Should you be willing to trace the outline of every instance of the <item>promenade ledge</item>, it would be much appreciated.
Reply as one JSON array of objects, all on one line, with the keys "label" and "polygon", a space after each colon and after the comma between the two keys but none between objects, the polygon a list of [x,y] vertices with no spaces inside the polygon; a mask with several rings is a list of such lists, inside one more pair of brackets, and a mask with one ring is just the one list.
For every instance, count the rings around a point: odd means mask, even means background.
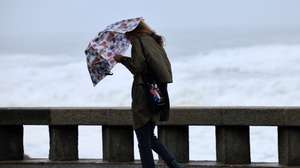
[{"label": "promenade ledge", "polygon": [[[184,167],[194,168],[267,168],[300,167],[300,107],[294,106],[193,106],[176,106],[171,108],[169,121],[163,122],[157,122],[158,133],[158,137],[163,144],[174,154],[176,158]],[[0,107],[0,168],[97,168],[122,168],[141,167],[141,161],[134,159],[134,134],[132,126],[132,115],[129,107]],[[250,126],[276,126],[278,135],[278,158],[279,162],[255,162],[251,161],[250,152],[250,137],[249,130]],[[190,160],[189,155],[189,133],[189,126],[215,126],[216,154],[216,161],[196,160]],[[47,159],[36,158],[24,159],[23,130],[23,125],[47,125],[49,129],[49,139],[50,143],[49,154]],[[95,159],[80,159],[78,156],[78,125],[102,125],[102,150],[103,158]],[[157,167],[167,167],[165,163],[160,159],[155,160]]]}]

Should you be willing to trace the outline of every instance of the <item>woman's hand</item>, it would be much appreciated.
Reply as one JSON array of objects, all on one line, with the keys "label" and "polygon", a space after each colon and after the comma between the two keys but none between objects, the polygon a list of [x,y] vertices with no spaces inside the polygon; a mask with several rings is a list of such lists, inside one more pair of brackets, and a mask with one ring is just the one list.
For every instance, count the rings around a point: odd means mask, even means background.
[{"label": "woman's hand", "polygon": [[125,56],[120,55],[116,55],[112,58],[114,58],[116,62],[121,62],[121,59]]}]

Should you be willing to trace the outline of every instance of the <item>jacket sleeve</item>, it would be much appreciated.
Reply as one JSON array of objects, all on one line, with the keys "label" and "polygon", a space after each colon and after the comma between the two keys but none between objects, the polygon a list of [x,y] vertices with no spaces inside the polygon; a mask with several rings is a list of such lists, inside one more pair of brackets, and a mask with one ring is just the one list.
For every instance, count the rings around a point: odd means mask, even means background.
[{"label": "jacket sleeve", "polygon": [[126,56],[122,57],[121,61],[120,62],[134,75],[141,74],[143,71],[145,67],[145,58],[143,54],[141,46],[138,40],[139,39],[134,39],[132,43],[133,45],[132,44],[131,54],[131,58]]}]

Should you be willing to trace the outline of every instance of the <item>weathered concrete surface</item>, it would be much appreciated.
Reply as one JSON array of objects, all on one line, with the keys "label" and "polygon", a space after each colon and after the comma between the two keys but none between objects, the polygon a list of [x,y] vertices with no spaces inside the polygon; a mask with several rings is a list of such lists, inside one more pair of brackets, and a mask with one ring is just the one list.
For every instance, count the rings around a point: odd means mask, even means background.
[{"label": "weathered concrete surface", "polygon": [[131,113],[130,108],[87,108],[89,109],[83,108],[66,109],[68,108],[64,109],[52,109],[50,115],[51,120],[51,124],[57,125],[74,124],[83,125],[87,124],[88,125],[132,125],[132,117]]},{"label": "weathered concrete surface", "polygon": [[120,162],[133,161],[134,159],[134,145],[133,128],[130,126],[109,126],[103,125],[102,128],[102,142],[103,156],[103,160],[107,161],[116,162]]},{"label": "weathered concrete surface", "polygon": [[[171,154],[175,156],[176,160],[179,162],[184,163],[189,161],[189,132],[188,125],[184,126],[176,126],[172,125],[170,126],[160,125],[162,126],[158,126],[158,138],[161,143],[166,146],[166,147],[170,152]],[[160,157],[159,155],[159,159],[163,159]]]},{"label": "weathered concrete surface", "polygon": [[23,139],[23,126],[21,125],[4,125],[6,126],[1,125],[0,128],[0,160],[22,160],[24,156]]},{"label": "weathered concrete surface", "polygon": [[[114,162],[108,162],[101,160],[90,160],[68,161],[54,161],[44,160],[34,159],[36,160],[13,161],[0,161],[0,168],[141,168],[141,164],[140,160],[136,160],[132,162],[125,162],[127,163],[119,162],[120,163]],[[243,165],[227,165],[219,164],[215,162],[211,161],[191,161],[182,165],[186,168],[289,168],[275,163],[255,163]],[[163,162],[159,162],[155,159],[156,167],[163,168],[169,168]]]},{"label": "weathered concrete surface", "polygon": [[251,162],[250,155],[250,149],[249,130],[249,126],[216,126],[216,145],[217,161],[221,163],[228,164],[248,164]]},{"label": "weathered concrete surface", "polygon": [[50,123],[50,119],[49,114],[50,110],[49,108],[29,107],[10,107],[6,108],[0,108],[0,125],[20,125],[24,124],[33,125],[40,125],[38,124],[44,125],[42,124],[47,125]]},{"label": "weathered concrete surface", "polygon": [[279,163],[285,165],[298,165],[300,168],[300,127],[278,127],[278,143],[279,159]]},{"label": "weathered concrete surface", "polygon": [[[171,107],[170,120],[166,122],[159,122],[158,125],[242,125],[265,126],[275,126],[279,125],[284,126],[300,126],[300,107],[287,107],[249,106],[237,106],[232,107],[228,106],[222,107],[223,106],[215,107],[196,106],[188,107],[181,106],[179,107]],[[18,124],[35,125],[115,125],[132,125],[132,115],[129,107],[124,108],[110,107],[18,107],[12,108],[0,108],[0,125]]]},{"label": "weathered concrete surface", "polygon": [[49,159],[52,160],[62,161],[69,160],[77,160],[78,158],[78,127],[77,125],[61,126],[56,126],[50,125],[49,128],[50,144],[49,155]]}]

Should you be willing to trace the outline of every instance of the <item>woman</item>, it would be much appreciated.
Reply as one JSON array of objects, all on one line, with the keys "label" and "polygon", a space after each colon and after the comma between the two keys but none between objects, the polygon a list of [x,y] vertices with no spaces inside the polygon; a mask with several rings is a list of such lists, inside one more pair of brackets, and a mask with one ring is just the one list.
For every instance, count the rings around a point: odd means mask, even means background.
[{"label": "woman", "polygon": [[160,142],[154,134],[154,129],[157,121],[164,121],[168,120],[169,108],[162,113],[160,113],[155,111],[150,107],[146,92],[144,80],[150,77],[154,78],[161,84],[163,89],[162,92],[166,95],[168,104],[169,106],[169,101],[167,93],[167,83],[172,83],[172,77],[171,66],[164,49],[162,37],[158,35],[152,30],[149,27],[145,22],[141,21],[135,29],[125,34],[132,44],[131,54],[131,58],[126,56],[118,55],[114,57],[116,61],[121,63],[132,73],[134,77],[131,94],[132,98],[132,102],[131,106],[133,114],[133,126],[137,137],[140,156],[143,168],[154,168],[155,166],[152,152],[152,148],[157,154],[159,154],[169,167],[173,168],[177,168],[181,167],[175,159],[174,155],[171,154],[164,145],[160,143]]}]

